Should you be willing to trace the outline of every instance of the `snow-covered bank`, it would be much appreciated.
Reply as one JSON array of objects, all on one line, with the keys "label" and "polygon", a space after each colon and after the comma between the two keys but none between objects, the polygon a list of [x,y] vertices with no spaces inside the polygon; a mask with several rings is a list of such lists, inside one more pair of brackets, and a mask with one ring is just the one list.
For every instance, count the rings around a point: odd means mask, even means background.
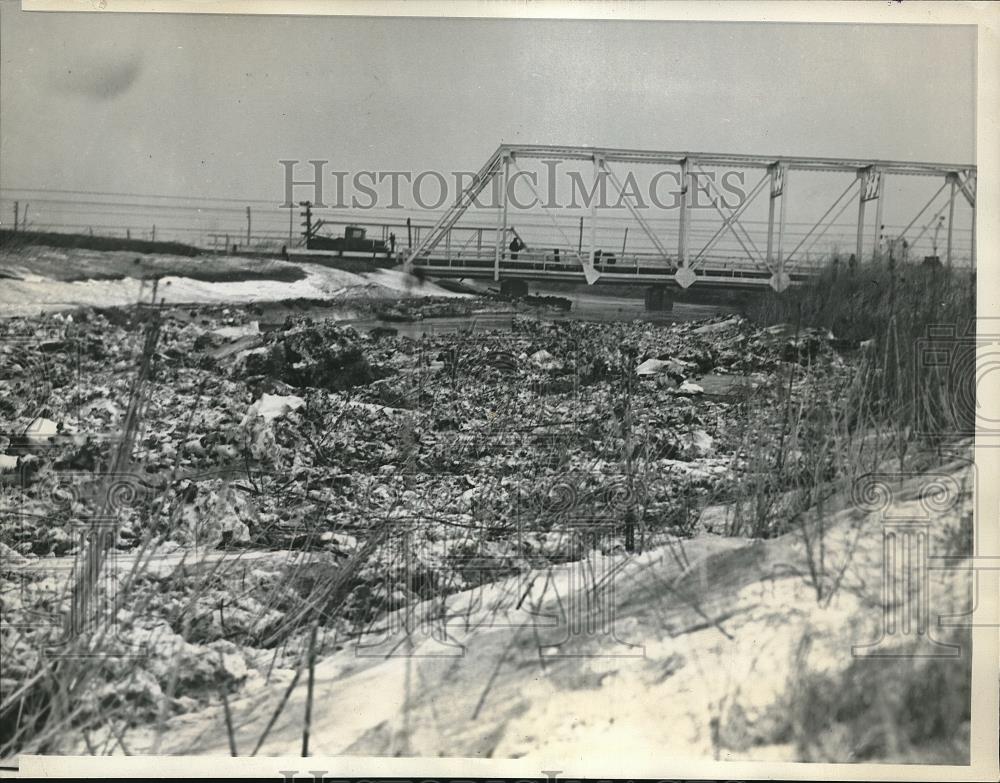
[{"label": "snow-covered bank", "polygon": [[[798,534],[752,543],[708,535],[662,547],[636,558],[592,552],[586,564],[569,565],[457,594],[448,599],[447,644],[433,638],[445,629],[418,628],[408,653],[403,630],[389,636],[374,650],[350,643],[316,664],[311,748],[316,755],[403,755],[584,760],[607,773],[650,774],[626,765],[650,746],[675,759],[817,760],[865,751],[851,744],[860,726],[827,714],[830,726],[812,737],[808,706],[799,703],[809,683],[854,689],[873,675],[889,684],[935,665],[927,658],[907,655],[908,633],[883,641],[883,653],[896,652],[897,658],[867,659],[856,652],[882,636],[883,519],[921,513],[923,478],[901,484],[884,515],[848,507],[827,519],[828,568],[843,571],[838,590],[820,601],[809,578],[806,547]],[[223,710],[220,706],[174,718],[167,724],[161,752],[227,755],[230,749]],[[238,747],[254,745],[295,673],[283,669],[267,684],[261,678],[230,704]],[[304,676],[260,750],[264,755],[294,755],[300,747],[306,696]],[[964,611],[971,595],[969,574],[935,571],[929,581],[934,614]],[[931,534],[931,550],[943,551],[970,505],[966,496],[939,516]],[[611,606],[593,600],[585,574],[608,574],[616,568]],[[580,610],[593,633],[568,638],[567,612]],[[958,463],[941,472],[957,487],[970,479],[970,467]],[[969,648],[947,664],[955,670],[968,665]],[[881,718],[861,713],[858,723],[874,720],[877,734]],[[134,749],[146,731],[131,736]],[[968,724],[949,727],[959,736]],[[896,709],[882,702],[872,711]],[[821,697],[836,700],[835,687]],[[928,700],[920,709],[938,709]]]},{"label": "snow-covered bank", "polygon": [[[309,265],[303,267],[306,274],[303,279],[287,281],[270,279],[209,281],[170,275],[160,278],[156,298],[170,304],[240,304],[298,299],[336,300],[356,296],[386,297],[435,296],[463,298],[468,295],[453,292],[394,269],[358,274],[326,267]],[[120,279],[61,280],[10,267],[17,278],[0,278],[0,316],[27,316],[84,306],[127,306],[151,299],[152,281],[128,277]]]},{"label": "snow-covered bank", "polygon": [[[0,321],[8,376],[0,380],[8,429],[1,555],[19,565],[2,576],[7,714],[38,709],[50,688],[81,681],[71,714],[47,718],[74,751],[90,740],[97,753],[117,752],[118,734],[132,751],[156,746],[150,733],[167,721],[161,752],[227,753],[226,703],[234,714],[233,742],[243,752],[277,752],[300,744],[308,641],[317,629],[313,752],[482,756],[619,755],[640,740],[680,757],[916,760],[932,742],[928,758],[962,761],[967,753],[968,660],[901,665],[854,658],[852,649],[875,640],[882,614],[882,509],[866,515],[869,494],[852,491],[862,473],[895,470],[878,432],[858,428],[830,470],[828,428],[796,426],[797,450],[786,447],[785,411],[803,407],[827,417],[855,410],[827,391],[855,387],[862,349],[841,345],[827,331],[763,327],[732,317],[699,324],[600,323],[513,318],[505,331],[411,337],[292,315],[260,330],[262,316],[235,307],[164,308],[153,332],[122,312],[99,311]],[[100,662],[55,666],[36,654],[58,634],[66,604],[45,597],[61,594],[75,546],[75,521],[102,510],[103,471],[128,408],[144,334],[157,336],[155,373],[145,381],[141,433],[131,454],[138,475],[121,502],[115,549],[124,567],[154,534],[167,550],[130,586],[118,581],[122,609]],[[924,486],[934,493],[930,553],[960,560],[971,552],[971,482],[944,467],[918,477],[942,457],[940,450],[906,454],[912,482],[887,488],[906,507],[885,514],[911,519],[921,515]],[[385,657],[402,638],[388,618],[432,611],[427,623],[412,623],[414,655]],[[968,591],[946,581],[933,596],[933,613],[960,614]],[[479,300],[408,299],[394,310],[479,306]],[[25,754],[42,746],[33,722],[7,746]],[[570,639],[564,616],[597,633]],[[65,509],[65,489],[78,487],[80,502]],[[942,486],[960,497],[955,508],[940,501]],[[357,651],[353,640],[367,632],[376,644]],[[284,709],[266,742],[263,724]],[[207,546],[216,558],[203,567],[196,562]],[[443,645],[445,657],[420,657]]]}]

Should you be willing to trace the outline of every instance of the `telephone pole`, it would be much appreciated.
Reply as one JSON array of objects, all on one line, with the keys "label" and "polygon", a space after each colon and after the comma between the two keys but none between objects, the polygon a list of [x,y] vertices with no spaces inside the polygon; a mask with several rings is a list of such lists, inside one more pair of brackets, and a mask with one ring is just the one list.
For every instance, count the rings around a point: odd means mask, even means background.
[{"label": "telephone pole", "polygon": [[306,242],[306,246],[308,249],[308,243],[311,238],[312,232],[311,205],[312,206],[310,201],[300,202],[300,206],[304,208],[300,214],[304,219],[301,225],[305,228],[304,234]]},{"label": "telephone pole", "polygon": [[14,232],[16,232],[18,228],[19,218],[19,202],[15,200],[14,205]]},{"label": "telephone pole", "polygon": [[247,225],[246,244],[249,249],[251,241],[251,207],[247,205],[246,209]]}]

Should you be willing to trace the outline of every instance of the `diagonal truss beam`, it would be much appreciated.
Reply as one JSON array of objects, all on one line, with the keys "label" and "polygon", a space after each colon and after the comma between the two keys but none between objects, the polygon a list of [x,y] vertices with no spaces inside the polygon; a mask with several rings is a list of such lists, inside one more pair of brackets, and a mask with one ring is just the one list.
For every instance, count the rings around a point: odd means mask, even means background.
[{"label": "diagonal truss beam", "polygon": [[[668,252],[642,216],[639,213],[630,200],[624,199],[626,206],[632,215],[636,220],[646,235],[654,245],[666,263],[670,264],[670,257]],[[600,165],[607,172],[612,183],[618,190],[620,199],[624,194],[624,189],[616,174],[612,168],[602,159]]]},{"label": "diagonal truss beam", "polygon": [[[830,214],[859,184],[860,180],[856,178],[848,183],[846,187],[837,198],[788,255],[788,259],[792,260],[813,234],[823,223]],[[845,210],[850,203],[849,199],[845,205],[817,235],[809,245],[810,249],[823,236]]]},{"label": "diagonal truss beam", "polygon": [[920,218],[949,184],[948,180],[940,186],[940,187],[931,197],[899,235],[898,239],[902,240],[913,226]]},{"label": "diagonal truss beam", "polygon": [[472,182],[461,192],[453,205],[444,213],[420,242],[411,251],[404,264],[405,268],[409,269],[417,257],[434,249],[491,181],[503,170],[503,163],[509,153],[502,144],[474,177]]},{"label": "diagonal truss beam", "polygon": [[[537,203],[541,205],[543,213],[549,218],[553,226],[560,235],[568,248],[572,248],[572,242],[567,236],[549,209],[545,205],[534,186],[528,177],[524,177],[523,180],[528,186],[535,198]],[[589,283],[592,280],[596,281],[599,274],[593,266],[592,262],[581,253],[571,249],[569,252],[576,256],[579,262],[584,269],[585,276]],[[512,158],[512,164],[517,172],[523,173],[516,163],[516,159]]]},{"label": "diagonal truss beam", "polygon": [[950,199],[945,201],[939,209],[935,212],[930,221],[926,224],[924,226],[911,244],[914,246],[920,241],[930,228],[935,225],[939,218],[943,218],[945,211],[948,210],[953,201]]},{"label": "diagonal truss beam", "polygon": [[973,169],[972,171],[956,172],[956,179],[957,186],[972,208],[976,209],[976,197],[977,175]]},{"label": "diagonal truss beam", "polygon": [[723,223],[711,238],[697,254],[692,262],[692,266],[696,265],[701,258],[712,249],[728,228],[732,231],[732,222],[738,222],[738,219],[756,198],[763,189],[764,185],[769,181],[770,173],[765,173],[749,195],[729,219],[725,219]]},{"label": "diagonal truss beam", "polygon": [[851,199],[846,199],[843,204],[837,212],[830,220],[826,226],[816,235],[804,250],[804,254],[808,255],[819,241],[833,225],[835,225],[843,213],[851,206]]},{"label": "diagonal truss beam", "polygon": [[[729,229],[739,243],[750,260],[773,271],[748,233],[744,239],[736,228],[741,228],[746,232],[745,228],[728,208],[724,212],[718,200],[712,199],[712,205],[723,219],[724,227]],[[705,174],[709,184],[721,201],[723,197],[714,182],[707,174],[698,162],[693,165],[700,173]]]}]

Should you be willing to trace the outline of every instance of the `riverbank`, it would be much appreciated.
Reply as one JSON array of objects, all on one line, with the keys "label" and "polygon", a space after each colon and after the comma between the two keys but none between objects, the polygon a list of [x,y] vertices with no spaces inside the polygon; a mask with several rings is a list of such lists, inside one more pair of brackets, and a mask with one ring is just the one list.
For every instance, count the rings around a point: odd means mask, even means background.
[{"label": "riverbank", "polygon": [[207,255],[192,257],[79,249],[30,246],[0,255],[0,312],[5,316],[32,316],[48,312],[70,311],[80,307],[130,307],[142,302],[151,303],[155,288],[156,301],[171,304],[248,304],[298,300],[334,304],[349,299],[400,299],[412,297],[460,298],[465,297],[396,270],[377,270],[362,274],[313,265],[300,265],[286,261],[248,257]]},{"label": "riverbank", "polygon": [[[325,266],[248,256],[203,254],[193,257],[165,254],[24,245],[0,249],[0,317],[29,316],[89,307],[127,307],[152,300],[154,280],[157,300],[172,305],[256,305],[269,311],[312,312],[318,317],[344,320],[371,319],[398,309],[405,300],[477,298],[479,311],[535,310],[530,304],[516,308],[490,293],[490,283],[477,280],[466,286],[440,284],[392,268],[352,272]],[[704,318],[716,313],[737,312],[737,303],[713,299],[678,302],[672,313],[646,312],[642,298],[603,286],[532,286],[532,294],[551,295],[572,308],[563,314],[540,301],[538,307],[556,317],[602,321],[642,319],[653,323]]]}]

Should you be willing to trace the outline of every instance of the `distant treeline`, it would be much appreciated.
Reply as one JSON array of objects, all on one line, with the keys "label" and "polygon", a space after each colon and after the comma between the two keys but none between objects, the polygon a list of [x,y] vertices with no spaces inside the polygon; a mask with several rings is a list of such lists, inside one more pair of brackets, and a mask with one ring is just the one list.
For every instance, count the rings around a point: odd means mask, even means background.
[{"label": "distant treeline", "polygon": [[79,248],[103,251],[125,251],[141,253],[155,253],[188,256],[200,255],[204,252],[202,249],[181,243],[99,236],[71,233],[27,231],[14,231],[10,229],[0,229],[0,249],[8,250],[21,245],[42,245],[54,247],[64,247]]}]

